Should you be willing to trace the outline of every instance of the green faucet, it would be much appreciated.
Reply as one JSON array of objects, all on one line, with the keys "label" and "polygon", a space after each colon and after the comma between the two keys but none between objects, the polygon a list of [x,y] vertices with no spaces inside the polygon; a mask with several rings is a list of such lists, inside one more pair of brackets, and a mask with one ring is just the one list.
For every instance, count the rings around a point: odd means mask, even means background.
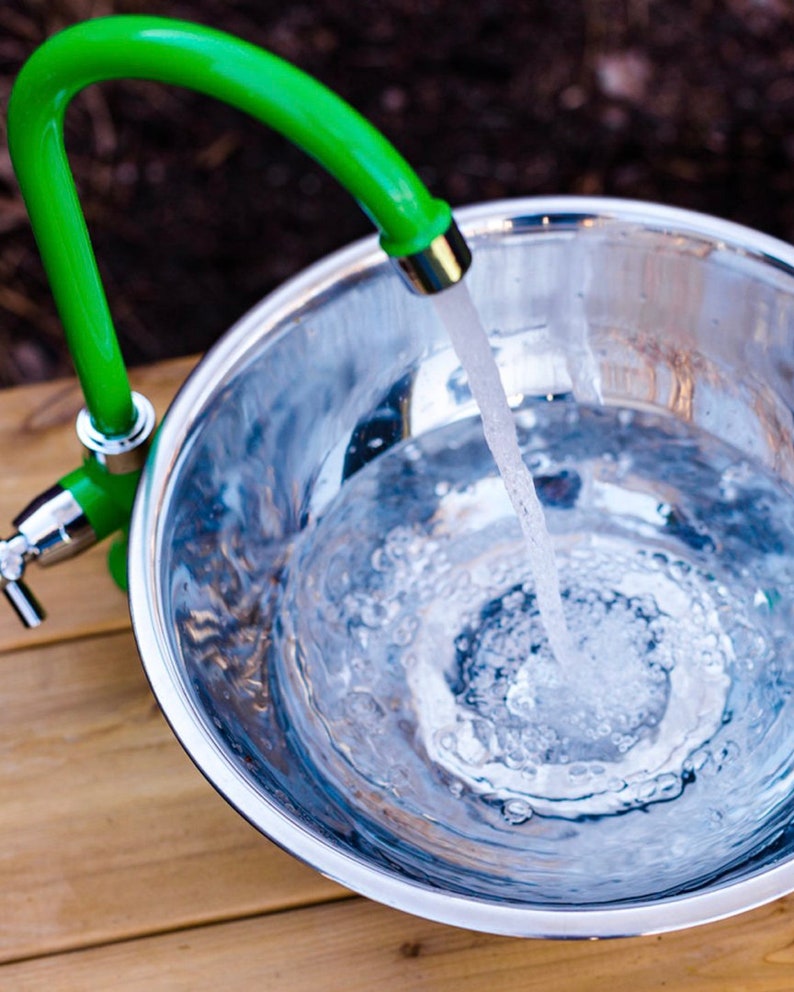
[{"label": "green faucet", "polygon": [[[86,401],[76,428],[87,454],[81,466],[40,497],[15,520],[17,535],[0,543],[0,586],[28,625],[39,623],[42,611],[21,581],[25,564],[32,559],[44,564],[66,557],[126,526],[154,424],[154,412],[145,398],[132,393],[64,147],[63,119],[70,100],[86,86],[106,80],[128,78],[154,80],[187,87],[228,102],[281,132],[315,158],[348,189],[379,229],[381,244],[411,288],[420,293],[438,292],[463,278],[471,258],[446,202],[433,198],[411,168],[383,136],[338,96],[298,69],[267,52],[228,34],[182,21],[146,16],[115,16],[72,26],[49,40],[32,55],[19,74],[9,102],[8,135],[10,153]],[[111,552],[111,570],[120,584],[125,584],[124,541]]]}]

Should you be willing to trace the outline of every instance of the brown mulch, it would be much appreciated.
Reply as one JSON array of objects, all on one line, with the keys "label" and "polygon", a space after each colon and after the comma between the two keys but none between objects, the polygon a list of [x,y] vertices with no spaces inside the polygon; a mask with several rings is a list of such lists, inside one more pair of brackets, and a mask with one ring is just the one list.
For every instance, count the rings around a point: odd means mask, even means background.
[{"label": "brown mulch", "polygon": [[[594,193],[655,200],[710,212],[794,240],[794,5],[787,0],[525,0],[312,0],[285,4],[262,0],[193,0],[140,3],[135,0],[3,0],[0,10],[0,100],[4,106],[22,60],[50,33],[84,18],[116,12],[148,12],[188,18],[235,32],[293,61],[345,96],[397,145],[436,193],[454,204],[527,194]],[[204,349],[257,299],[305,265],[371,229],[347,194],[296,148],[236,112],[190,93],[142,83],[115,83],[92,88],[78,98],[67,120],[67,143],[125,354],[131,364]],[[70,364],[4,146],[0,145],[0,386],[68,373]]]}]

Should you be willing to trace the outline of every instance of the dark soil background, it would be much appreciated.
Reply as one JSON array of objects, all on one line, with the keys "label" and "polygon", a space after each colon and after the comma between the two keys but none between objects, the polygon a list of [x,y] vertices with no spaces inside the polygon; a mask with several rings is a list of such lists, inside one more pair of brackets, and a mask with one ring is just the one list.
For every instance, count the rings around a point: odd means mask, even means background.
[{"label": "dark soil background", "polygon": [[[653,200],[710,212],[794,241],[794,4],[789,0],[317,0],[287,3],[268,0],[148,0],[2,0],[0,7],[0,100],[4,107],[15,75],[26,56],[46,37],[72,22],[115,12],[141,12],[183,17],[232,31],[291,60],[343,95],[391,139],[435,192],[455,205],[515,195],[562,193],[596,193]],[[275,134],[226,107],[187,92],[143,83],[115,83],[92,88],[77,98],[66,123],[72,162],[125,354],[131,365],[204,349],[251,305],[292,273],[371,229],[351,199],[307,157]],[[0,156],[0,386],[70,373],[70,363],[2,140]]]}]

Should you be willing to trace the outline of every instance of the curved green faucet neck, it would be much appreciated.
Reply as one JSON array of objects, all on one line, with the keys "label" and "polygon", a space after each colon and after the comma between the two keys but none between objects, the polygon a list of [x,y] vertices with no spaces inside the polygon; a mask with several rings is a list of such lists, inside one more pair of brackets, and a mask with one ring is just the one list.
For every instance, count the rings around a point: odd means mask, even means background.
[{"label": "curved green faucet neck", "polygon": [[123,78],[154,80],[191,88],[229,103],[281,132],[315,158],[349,190],[380,230],[382,247],[394,258],[424,253],[450,229],[451,211],[447,203],[433,198],[408,164],[375,128],[332,92],[290,64],[246,42],[219,31],[181,21],[145,16],[119,16],[85,22],[55,35],[32,55],[19,75],[9,103],[8,132],[10,152],[93,423],[107,437],[122,437],[134,422],[135,412],[125,368],[64,147],[63,122],[67,105],[80,90],[95,82]]}]

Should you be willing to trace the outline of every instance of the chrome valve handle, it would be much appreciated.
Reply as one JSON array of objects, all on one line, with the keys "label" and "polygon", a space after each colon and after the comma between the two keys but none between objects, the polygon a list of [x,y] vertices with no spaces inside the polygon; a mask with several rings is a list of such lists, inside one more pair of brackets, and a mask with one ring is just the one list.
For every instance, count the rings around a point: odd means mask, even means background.
[{"label": "chrome valve handle", "polygon": [[30,555],[30,549],[23,534],[16,534],[12,539],[0,541],[0,587],[22,622],[28,628],[36,627],[41,623],[45,615],[39,603],[22,580],[26,562]]},{"label": "chrome valve handle", "polygon": [[45,617],[43,609],[22,580],[27,563],[34,560],[45,566],[72,556],[95,542],[96,536],[82,509],[70,491],[57,484],[33,501],[14,521],[17,531],[10,539],[0,541],[0,587],[25,626],[37,627]]}]

